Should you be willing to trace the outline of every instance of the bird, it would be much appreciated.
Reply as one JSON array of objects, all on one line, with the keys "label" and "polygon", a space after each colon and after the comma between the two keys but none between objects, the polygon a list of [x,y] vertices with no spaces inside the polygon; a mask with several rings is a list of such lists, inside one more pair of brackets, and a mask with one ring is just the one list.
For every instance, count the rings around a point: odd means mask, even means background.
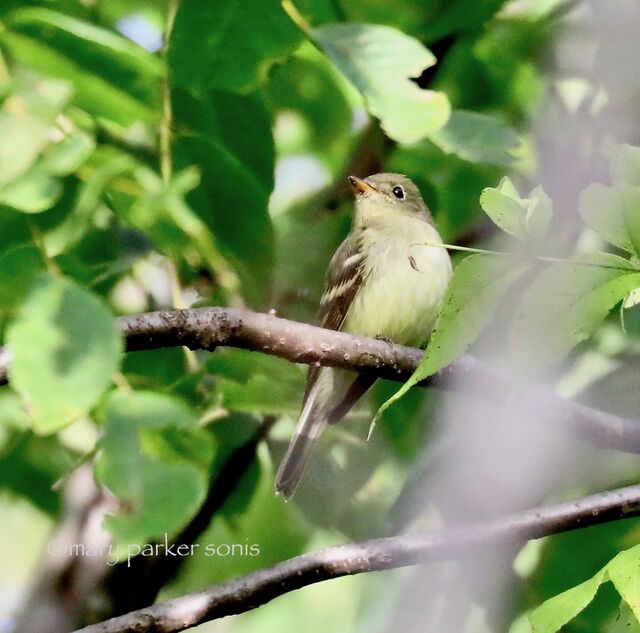
[{"label": "bird", "polygon": [[[438,232],[433,218],[418,188],[407,176],[393,173],[380,173],[364,178],[349,175],[348,179],[355,196],[354,213],[350,232],[334,253],[328,268],[316,323],[323,328],[380,339],[409,346],[419,346],[427,341],[431,334],[452,273],[451,260]],[[327,424],[337,424],[375,381],[375,377],[344,369],[310,365],[300,417],[276,476],[275,489],[286,501],[291,498],[299,483],[314,446]]]}]

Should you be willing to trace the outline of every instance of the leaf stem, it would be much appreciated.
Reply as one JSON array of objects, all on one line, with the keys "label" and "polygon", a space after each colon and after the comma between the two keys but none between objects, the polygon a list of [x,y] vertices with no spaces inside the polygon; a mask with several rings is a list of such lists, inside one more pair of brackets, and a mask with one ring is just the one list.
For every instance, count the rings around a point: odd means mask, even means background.
[{"label": "leaf stem", "polygon": [[530,254],[514,253],[469,247],[438,243],[422,242],[411,246],[423,246],[443,248],[449,250],[506,257],[518,259],[525,259],[534,260],[546,263],[558,263],[599,268],[620,270],[632,273],[632,269],[619,266],[603,264],[592,262],[581,261],[564,258],[553,257]]},{"label": "leaf stem", "polygon": [[165,60],[165,75],[162,84],[162,119],[159,132],[160,152],[160,169],[163,181],[166,185],[170,181],[172,172],[172,157],[171,152],[172,130],[173,117],[171,99],[171,90],[168,61],[168,52],[170,39],[178,7],[178,0],[170,0],[168,5],[163,47],[163,56]]},{"label": "leaf stem", "polygon": [[[160,170],[163,183],[167,187],[171,181],[173,173],[172,150],[172,139],[173,117],[171,94],[171,82],[168,55],[171,36],[178,8],[179,0],[168,0],[167,12],[162,53],[165,63],[165,73],[162,84],[162,116],[159,133],[160,155]],[[172,258],[168,257],[167,263],[173,307],[181,309],[187,307],[184,303],[179,277],[176,265]],[[198,363],[195,352],[185,347],[184,352],[185,360],[189,370],[194,373],[198,368]]]},{"label": "leaf stem", "polygon": [[298,10],[291,0],[281,0],[281,5],[283,9],[288,15],[291,19],[305,34],[309,35],[311,31],[311,26]]}]

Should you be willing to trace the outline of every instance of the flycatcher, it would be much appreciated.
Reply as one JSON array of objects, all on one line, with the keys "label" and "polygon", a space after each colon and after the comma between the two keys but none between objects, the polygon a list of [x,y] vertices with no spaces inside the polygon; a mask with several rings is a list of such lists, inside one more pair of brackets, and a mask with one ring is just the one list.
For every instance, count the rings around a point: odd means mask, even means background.
[{"label": "flycatcher", "polygon": [[[404,175],[381,173],[363,179],[353,176],[348,179],[355,193],[355,213],[351,231],[332,257],[327,273],[317,321],[321,327],[365,336],[383,338],[403,345],[420,346],[430,335],[452,271],[449,255],[443,247],[424,244],[443,244],[430,212],[415,184]],[[289,499],[295,491],[314,445],[326,425],[338,423],[374,382],[376,378],[347,370],[311,365],[309,370],[301,414],[293,437],[277,473],[276,492]]]}]

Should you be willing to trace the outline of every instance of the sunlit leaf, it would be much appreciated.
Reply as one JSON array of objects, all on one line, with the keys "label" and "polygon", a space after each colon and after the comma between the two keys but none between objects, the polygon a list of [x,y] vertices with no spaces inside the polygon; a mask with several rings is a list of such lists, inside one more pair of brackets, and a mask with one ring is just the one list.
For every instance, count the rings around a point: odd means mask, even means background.
[{"label": "sunlit leaf", "polygon": [[593,600],[600,585],[608,580],[612,581],[616,589],[638,619],[640,612],[640,595],[638,589],[638,570],[640,566],[640,546],[635,546],[618,554],[590,579],[570,589],[547,600],[528,614],[533,633],[555,633],[582,611]]},{"label": "sunlit leaf", "polygon": [[92,408],[104,392],[119,364],[122,347],[120,332],[115,320],[99,299],[88,291],[65,279],[43,276],[36,281],[14,320],[8,325],[7,342],[12,352],[11,385],[21,396],[33,421],[33,429],[40,433],[49,433],[64,427]]},{"label": "sunlit leaf", "polygon": [[554,633],[559,630],[585,608],[593,599],[598,589],[605,578],[606,569],[603,569],[590,579],[546,601],[529,614],[529,620],[531,624],[533,633]]},{"label": "sunlit leaf", "polygon": [[403,143],[414,143],[437,131],[444,126],[450,116],[450,104],[445,94],[420,88],[410,79],[419,77],[423,70],[435,64],[436,60],[432,53],[417,40],[393,28],[379,25],[359,24],[352,23],[324,26],[313,30],[311,36],[362,95],[369,112],[380,120],[383,128],[390,138]]},{"label": "sunlit leaf", "polygon": [[27,213],[39,213],[52,207],[61,195],[62,191],[61,183],[55,178],[40,169],[35,169],[1,188],[0,189],[0,205],[9,207],[15,210]]},{"label": "sunlit leaf", "polygon": [[5,23],[6,28],[0,31],[0,40],[14,57],[22,63],[45,75],[66,79],[74,85],[76,103],[95,115],[105,117],[123,125],[129,125],[138,120],[151,121],[158,120],[159,84],[163,71],[161,62],[138,46],[113,32],[45,8],[35,7],[23,7],[11,13]]},{"label": "sunlit leaf", "polygon": [[619,553],[608,565],[607,568],[608,575],[618,592],[631,609],[637,621],[640,621],[640,545]]}]

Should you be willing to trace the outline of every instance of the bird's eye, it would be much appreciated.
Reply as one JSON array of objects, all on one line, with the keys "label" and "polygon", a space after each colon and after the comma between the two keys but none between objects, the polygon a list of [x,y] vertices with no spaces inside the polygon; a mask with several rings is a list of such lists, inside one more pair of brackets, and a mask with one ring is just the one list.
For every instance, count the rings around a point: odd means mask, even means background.
[{"label": "bird's eye", "polygon": [[392,192],[395,197],[400,200],[404,199],[405,198],[405,194],[404,190],[401,186],[397,185],[393,187]]}]

